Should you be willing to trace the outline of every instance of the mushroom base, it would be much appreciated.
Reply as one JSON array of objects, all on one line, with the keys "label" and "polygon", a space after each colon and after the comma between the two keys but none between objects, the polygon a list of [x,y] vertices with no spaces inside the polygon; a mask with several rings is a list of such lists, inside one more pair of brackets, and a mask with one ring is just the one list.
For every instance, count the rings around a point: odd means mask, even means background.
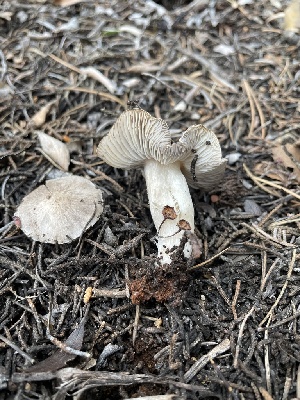
[{"label": "mushroom base", "polygon": [[[188,186],[185,178],[180,169],[180,162],[164,165],[154,160],[146,160],[144,170],[148,194],[150,209],[155,226],[157,230],[157,239],[158,257],[161,258],[161,263],[171,263],[172,259],[172,253],[177,250],[186,231],[194,233],[194,209]],[[192,246],[188,239],[184,249],[184,256],[188,258],[192,256]]]}]

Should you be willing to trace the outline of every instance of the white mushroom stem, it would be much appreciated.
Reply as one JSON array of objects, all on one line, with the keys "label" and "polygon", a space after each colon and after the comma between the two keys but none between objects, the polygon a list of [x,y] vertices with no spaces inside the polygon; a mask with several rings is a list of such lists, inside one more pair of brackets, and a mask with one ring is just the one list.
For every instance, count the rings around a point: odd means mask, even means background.
[{"label": "white mushroom stem", "polygon": [[[161,263],[169,263],[172,261],[170,257],[173,251],[177,249],[185,232],[186,231],[178,226],[187,223],[187,226],[190,226],[190,232],[194,233],[194,210],[192,200],[186,180],[180,169],[180,163],[178,162],[166,165],[163,165],[157,161],[149,159],[145,162],[144,171],[146,182],[151,214],[158,233],[157,239],[158,257],[161,257]],[[163,213],[166,208],[175,210],[174,219],[165,218]],[[189,258],[192,252],[191,248],[191,244],[187,242],[184,249],[184,255]]]}]

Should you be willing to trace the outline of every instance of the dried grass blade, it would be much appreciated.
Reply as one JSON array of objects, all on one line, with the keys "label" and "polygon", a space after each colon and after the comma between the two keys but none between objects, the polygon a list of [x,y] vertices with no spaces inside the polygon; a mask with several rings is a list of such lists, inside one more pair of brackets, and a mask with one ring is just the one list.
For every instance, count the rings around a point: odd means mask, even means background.
[{"label": "dried grass blade", "polygon": [[253,97],[252,99],[251,89],[247,81],[243,79],[242,84],[242,85],[247,95],[249,101],[251,113],[251,118],[250,127],[249,129],[248,138],[252,138],[253,136],[254,129],[255,123],[255,107]]},{"label": "dried grass blade", "polygon": [[254,93],[251,88],[251,90],[253,99],[259,115],[261,126],[261,138],[264,139],[265,139],[266,135],[266,127],[264,114],[261,107],[259,102],[257,98],[254,94]]},{"label": "dried grass blade", "polygon": [[65,91],[75,91],[87,93],[96,95],[112,102],[113,102],[120,104],[125,110],[127,107],[127,101],[124,101],[115,96],[111,94],[100,91],[94,90],[87,88],[71,86],[70,87],[66,87],[62,89]]},{"label": "dried grass blade", "polygon": [[79,165],[90,170],[100,177],[101,179],[106,180],[110,182],[115,186],[117,190],[121,192],[124,190],[122,186],[117,183],[114,179],[107,175],[105,173],[94,168],[90,165],[76,160],[72,159],[72,163],[76,165]]},{"label": "dried grass blade", "polygon": [[81,70],[70,63],[66,61],[65,61],[58,57],[53,54],[51,54],[47,55],[55,61],[79,74],[82,74]]},{"label": "dried grass blade", "polygon": [[[116,102],[123,106],[126,110],[126,103],[128,102],[124,102],[112,95],[104,92],[77,87],[66,87],[68,88],[64,88],[64,90],[77,91],[89,93],[98,95],[107,99],[113,102]],[[48,56],[57,62],[75,72],[76,72],[81,75],[85,74],[88,69],[80,69],[76,67],[70,63],[65,61],[58,57],[52,54],[49,54]],[[47,55],[39,50],[34,48],[29,49],[42,57],[46,57]],[[101,82],[104,86],[106,86],[109,91],[113,90],[112,83],[110,83],[110,85],[104,83],[103,78]],[[97,71],[98,73],[98,79],[99,77],[99,71]]]},{"label": "dried grass blade", "polygon": [[[255,115],[255,111],[254,104],[258,112],[260,120],[261,138],[265,140],[266,134],[265,117],[259,102],[248,82],[244,79],[242,82],[246,91],[249,101],[251,109],[251,124],[250,131],[248,136],[250,137],[253,135],[254,127],[253,125],[255,121],[254,119]],[[252,131],[251,129],[252,126]]]},{"label": "dried grass blade", "polygon": [[196,61],[205,68],[206,68],[213,78],[217,81],[223,86],[225,86],[229,88],[233,93],[238,93],[238,89],[231,83],[226,79],[226,75],[220,68],[217,64],[210,59],[207,59],[202,56],[194,51],[188,50],[186,50],[178,46],[177,50],[187,56]]}]

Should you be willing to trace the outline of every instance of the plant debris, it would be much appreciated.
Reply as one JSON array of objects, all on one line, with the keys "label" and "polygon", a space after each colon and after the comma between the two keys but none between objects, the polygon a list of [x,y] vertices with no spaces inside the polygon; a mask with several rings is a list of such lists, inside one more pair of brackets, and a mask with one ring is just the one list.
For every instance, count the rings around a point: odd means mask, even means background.
[{"label": "plant debris", "polygon": [[[300,342],[299,338],[300,308],[299,270],[300,251],[299,130],[299,1],[273,0],[266,2],[253,1],[161,0],[112,1],[40,0],[25,2],[3,0],[0,6],[0,189],[0,305],[0,391],[3,398],[41,399],[98,398],[116,400],[136,398],[212,399],[287,400],[300,397]],[[195,213],[194,245],[198,259],[184,261],[175,253],[169,266],[158,265],[155,240],[156,230],[151,218],[146,187],[141,171],[123,171],[104,164],[96,154],[97,146],[126,108],[145,110],[168,123],[172,142],[177,142],[189,126],[202,124],[216,134],[228,163],[222,183],[204,195],[196,188],[191,189]],[[13,218],[18,206],[26,195],[53,178],[60,178],[62,173],[37,147],[37,132],[66,144],[71,154],[68,173],[88,180],[102,189],[105,205],[101,217],[75,240],[66,244],[36,242],[21,232],[22,218]],[[198,159],[193,154],[187,168],[193,172]],[[162,218],[172,218],[172,210],[161,208]],[[77,343],[67,343],[74,333],[79,334]],[[83,318],[85,322],[84,332],[78,324]]]},{"label": "plant debris", "polygon": [[38,132],[38,138],[41,145],[41,149],[43,153],[54,166],[56,166],[64,171],[68,171],[70,162],[70,153],[66,144],[42,132]]}]

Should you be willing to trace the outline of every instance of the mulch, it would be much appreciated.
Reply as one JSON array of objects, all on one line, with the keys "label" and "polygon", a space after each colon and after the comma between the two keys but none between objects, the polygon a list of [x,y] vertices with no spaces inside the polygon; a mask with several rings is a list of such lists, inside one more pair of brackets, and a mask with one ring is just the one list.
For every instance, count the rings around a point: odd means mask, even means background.
[{"label": "mulch", "polygon": [[[299,276],[300,192],[299,33],[283,30],[283,13],[288,3],[284,1],[164,1],[159,4],[151,0],[85,1],[64,7],[57,2],[5,0],[0,4],[0,179],[1,183],[0,226],[0,387],[2,399],[127,399],[141,397],[156,399],[291,399],[300,397]],[[199,259],[187,262],[179,257],[169,266],[158,266],[156,262],[155,229],[150,213],[145,182],[140,170],[121,171],[106,165],[96,156],[96,147],[128,104],[131,100],[153,115],[167,121],[175,142],[190,125],[202,123],[216,132],[228,162],[224,178],[217,188],[205,194],[191,188],[195,211],[196,234],[202,240],[202,254]],[[104,191],[104,212],[98,222],[78,239],[69,244],[56,245],[34,242],[23,234],[13,216],[23,197],[44,182],[60,173],[40,150],[37,133],[42,131],[66,143],[71,149],[70,173],[88,178]]]}]

